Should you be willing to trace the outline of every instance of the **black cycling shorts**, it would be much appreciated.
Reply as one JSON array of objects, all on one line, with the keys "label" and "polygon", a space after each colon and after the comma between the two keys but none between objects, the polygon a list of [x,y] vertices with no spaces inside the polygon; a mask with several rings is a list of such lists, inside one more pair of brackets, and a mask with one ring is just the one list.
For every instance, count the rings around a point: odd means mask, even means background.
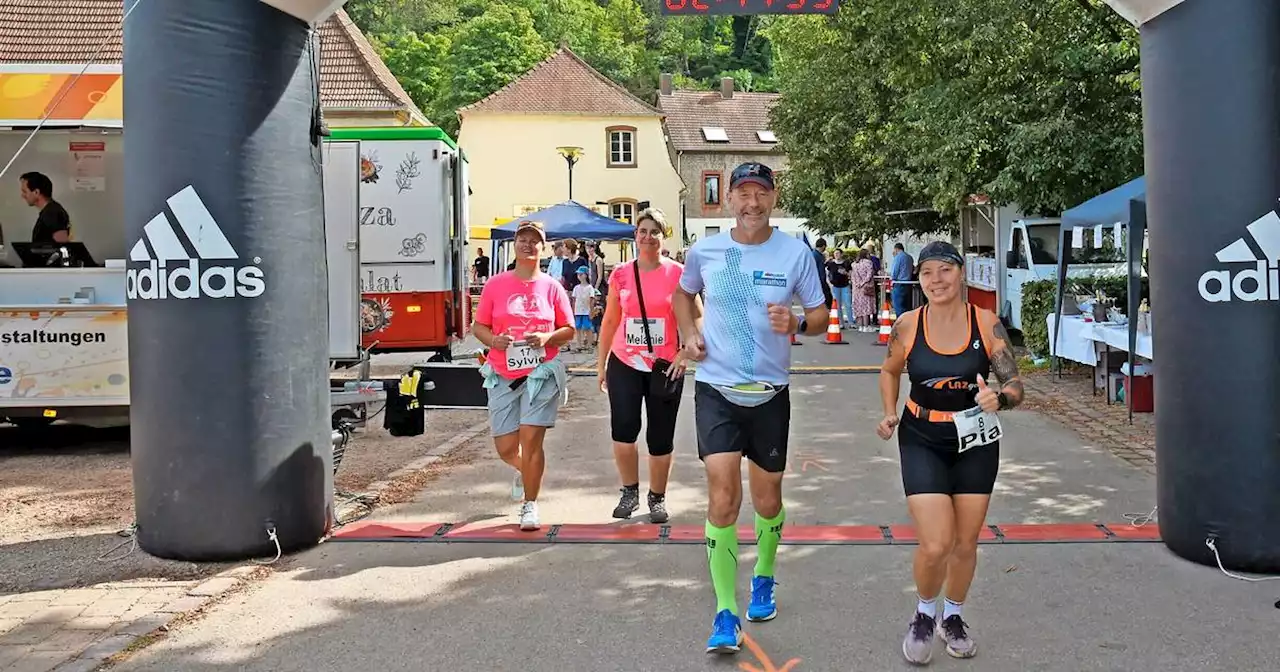
[{"label": "black cycling shorts", "polygon": [[769,402],[753,407],[740,406],[729,401],[714,386],[698,381],[695,385],[695,420],[700,460],[709,455],[723,453],[741,453],[766,472],[779,473],[786,469],[790,414],[789,387],[783,387]]},{"label": "black cycling shorts", "polygon": [[918,426],[929,421],[908,415],[902,418],[898,433],[898,438],[903,485],[906,496],[918,494],[944,494],[948,495],[971,494],[992,495],[999,468],[999,442],[974,448],[960,454],[955,443],[940,444],[927,436],[929,428]]},{"label": "black cycling shorts", "polygon": [[613,441],[628,444],[636,443],[641,429],[642,403],[647,419],[646,444],[650,455],[663,456],[672,454],[674,446],[674,436],[682,395],[684,380],[683,376],[675,382],[675,391],[669,395],[655,395],[651,389],[652,373],[640,371],[625,364],[610,352],[606,367],[606,381],[611,412],[611,431]]}]

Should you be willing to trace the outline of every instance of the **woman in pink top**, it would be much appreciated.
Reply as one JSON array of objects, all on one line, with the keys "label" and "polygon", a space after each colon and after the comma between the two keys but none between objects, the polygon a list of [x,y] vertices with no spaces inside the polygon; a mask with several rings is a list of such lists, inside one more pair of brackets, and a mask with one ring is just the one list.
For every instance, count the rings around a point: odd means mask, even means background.
[{"label": "woman in pink top", "polygon": [[539,270],[539,260],[546,242],[545,232],[539,222],[521,221],[514,237],[515,268],[490,278],[482,290],[473,330],[478,340],[490,349],[482,372],[486,377],[491,431],[499,457],[517,470],[512,497],[522,501],[519,520],[522,530],[539,529],[537,501],[545,465],[543,445],[546,430],[554,425],[568,376],[564,364],[557,358],[561,347],[575,336],[574,317],[568,294],[560,281]]},{"label": "woman in pink top", "polygon": [[616,266],[610,277],[606,309],[600,331],[600,352],[597,370],[600,389],[609,395],[615,461],[622,483],[622,496],[612,515],[616,518],[629,518],[639,507],[639,460],[636,442],[641,428],[642,403],[647,416],[646,442],[649,453],[649,479],[648,506],[652,523],[666,523],[665,492],[671,468],[675,428],[682,395],[685,361],[679,345],[677,327],[670,303],[684,266],[660,254],[669,230],[661,210],[647,208],[638,215],[635,241],[639,259]]}]

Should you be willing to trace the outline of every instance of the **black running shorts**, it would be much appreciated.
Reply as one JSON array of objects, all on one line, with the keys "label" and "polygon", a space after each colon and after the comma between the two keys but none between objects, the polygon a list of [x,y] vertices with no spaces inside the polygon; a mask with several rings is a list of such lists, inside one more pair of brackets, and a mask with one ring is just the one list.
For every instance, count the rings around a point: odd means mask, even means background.
[{"label": "black running shorts", "polygon": [[999,442],[974,448],[959,454],[955,445],[937,445],[927,439],[918,424],[929,421],[909,416],[903,417],[898,433],[898,438],[903,485],[906,496],[918,494],[975,494],[992,495],[999,468]]},{"label": "black running shorts", "polygon": [[740,453],[766,472],[779,473],[786,469],[790,414],[789,387],[784,387],[766,403],[753,407],[743,407],[730,402],[715,387],[698,381],[695,385],[695,419],[700,460],[709,455],[723,453]]},{"label": "black running shorts", "polygon": [[651,389],[652,373],[640,371],[624,363],[611,353],[606,364],[606,381],[611,413],[611,431],[613,441],[628,444],[636,443],[641,429],[642,419],[642,403],[647,417],[646,443],[649,454],[653,456],[669,455],[673,452],[675,431],[684,383],[683,376],[675,382],[677,388],[670,396],[654,395]]}]

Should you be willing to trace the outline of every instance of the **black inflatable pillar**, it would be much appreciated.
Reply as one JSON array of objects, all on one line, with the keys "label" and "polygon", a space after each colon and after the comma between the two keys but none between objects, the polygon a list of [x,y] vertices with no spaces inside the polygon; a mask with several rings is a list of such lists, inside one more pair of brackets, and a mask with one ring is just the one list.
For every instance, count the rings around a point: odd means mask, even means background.
[{"label": "black inflatable pillar", "polygon": [[[125,20],[123,69],[126,124],[124,159],[132,461],[139,545],[158,557],[196,561],[233,560],[276,554],[267,530],[274,527],[284,553],[317,543],[327,529],[332,487],[328,392],[327,293],[320,152],[313,142],[313,118],[318,102],[318,45],[312,46],[309,25],[258,0],[144,0]],[[126,11],[141,0],[125,0]]]},{"label": "black inflatable pillar", "polygon": [[1141,26],[1141,49],[1154,347],[1159,529],[1171,551],[1196,563],[1217,564],[1205,540],[1212,538],[1227,569],[1280,573],[1280,384],[1280,277],[1280,218],[1274,213],[1280,193],[1280,4],[1276,0],[1186,0]]}]

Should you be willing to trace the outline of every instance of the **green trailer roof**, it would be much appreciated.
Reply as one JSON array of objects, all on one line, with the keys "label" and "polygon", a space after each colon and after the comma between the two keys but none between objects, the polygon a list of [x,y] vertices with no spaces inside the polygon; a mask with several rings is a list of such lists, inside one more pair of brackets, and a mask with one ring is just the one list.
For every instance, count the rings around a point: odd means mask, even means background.
[{"label": "green trailer roof", "polygon": [[357,128],[330,128],[330,137],[334,140],[443,140],[449,147],[456,150],[457,146],[454,140],[447,135],[440,127],[379,127]]}]

